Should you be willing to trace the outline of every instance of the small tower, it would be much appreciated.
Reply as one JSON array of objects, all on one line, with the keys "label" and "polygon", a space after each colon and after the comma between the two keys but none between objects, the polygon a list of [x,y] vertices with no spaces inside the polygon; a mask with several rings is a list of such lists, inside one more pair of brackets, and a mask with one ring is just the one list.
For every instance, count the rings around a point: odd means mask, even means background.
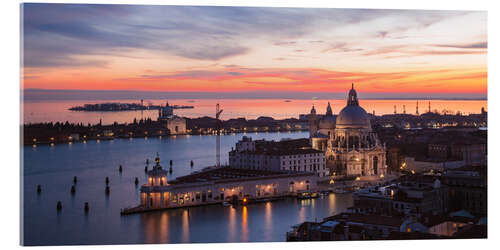
[{"label": "small tower", "polygon": [[403,107],[403,114],[406,114],[406,109],[404,104]]},{"label": "small tower", "polygon": [[314,105],[313,105],[310,113],[309,120],[309,128],[310,136],[309,136],[311,139],[313,135],[316,134],[316,133],[318,129],[318,118],[316,114],[316,111]]},{"label": "small tower", "polygon": [[148,185],[151,186],[166,186],[167,184],[167,179],[168,173],[165,169],[164,171],[162,167],[160,164],[160,158],[158,152],[155,159],[155,165],[154,165],[152,170],[148,171]]},{"label": "small tower", "polygon": [[395,106],[394,104],[394,114],[397,114],[396,104]]},{"label": "small tower", "polygon": [[328,102],[326,113],[326,116],[333,116],[332,108],[331,107],[330,102]]},{"label": "small tower", "polygon": [[310,114],[312,115],[316,115],[316,111],[314,106],[313,104]]},{"label": "small tower", "polygon": [[431,104],[429,100],[428,105],[428,112],[431,113]]},{"label": "small tower", "polygon": [[418,99],[416,102],[416,115],[419,115],[418,103]]},{"label": "small tower", "polygon": [[[147,184],[141,186],[141,206],[144,208],[162,208],[167,206],[169,198],[168,193],[161,188],[168,185],[167,179],[168,171],[164,170],[160,164],[160,158],[157,152],[155,160],[155,164],[151,170],[147,172],[148,176]],[[135,182],[138,183],[138,181]]]}]

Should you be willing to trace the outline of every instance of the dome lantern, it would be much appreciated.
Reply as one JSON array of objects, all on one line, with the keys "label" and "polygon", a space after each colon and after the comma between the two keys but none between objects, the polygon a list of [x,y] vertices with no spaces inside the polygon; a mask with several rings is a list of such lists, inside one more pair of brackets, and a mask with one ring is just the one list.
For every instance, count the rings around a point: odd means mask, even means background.
[{"label": "dome lantern", "polygon": [[354,87],[352,82],[352,87],[350,91],[349,92],[347,104],[349,106],[359,106],[358,97],[357,99],[357,94],[354,88]]},{"label": "dome lantern", "polygon": [[336,128],[362,128],[371,129],[370,121],[368,116],[365,110],[361,107],[359,105],[357,94],[352,83],[352,87],[349,93],[347,102],[347,106],[342,109],[339,113],[336,120]]}]

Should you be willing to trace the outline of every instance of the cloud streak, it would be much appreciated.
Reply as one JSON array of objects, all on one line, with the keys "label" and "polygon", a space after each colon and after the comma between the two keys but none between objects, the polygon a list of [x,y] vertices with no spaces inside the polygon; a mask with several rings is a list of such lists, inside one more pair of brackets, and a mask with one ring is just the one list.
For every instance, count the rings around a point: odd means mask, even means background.
[{"label": "cloud streak", "polygon": [[435,45],[433,46],[440,47],[450,48],[467,49],[487,49],[488,47],[488,42],[476,42],[478,43],[462,44],[443,44]]},{"label": "cloud streak", "polygon": [[[324,27],[332,28],[364,23],[389,16],[403,16],[416,21],[418,26],[424,27],[461,12],[415,11],[342,9],[274,8],[228,7],[155,6],[125,5],[40,4],[39,4],[23,4],[23,40],[25,51],[24,63],[26,67],[85,67],[95,64],[97,68],[106,65],[105,61],[82,60],[82,56],[93,55],[121,55],[132,49],[143,49],[195,60],[215,61],[247,54],[253,50],[244,41],[255,38],[274,41],[275,46],[294,46],[298,44],[294,39],[306,36]],[[379,31],[377,35],[385,37],[395,30],[404,30],[416,25],[398,26],[393,30]],[[311,40],[310,43],[321,44],[323,40]],[[353,51],[345,48],[343,52]]]}]

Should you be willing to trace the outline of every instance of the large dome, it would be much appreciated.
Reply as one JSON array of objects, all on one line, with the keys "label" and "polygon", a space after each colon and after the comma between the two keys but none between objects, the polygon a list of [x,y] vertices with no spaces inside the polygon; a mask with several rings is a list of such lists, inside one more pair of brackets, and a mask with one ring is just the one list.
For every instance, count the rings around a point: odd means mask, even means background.
[{"label": "large dome", "polygon": [[341,110],[337,117],[336,122],[336,127],[339,128],[371,128],[370,120],[366,112],[362,107],[355,105],[348,105]]},{"label": "large dome", "polygon": [[366,112],[363,108],[359,106],[356,90],[355,92],[354,87],[353,85],[348,95],[347,106],[342,109],[338,115],[336,121],[336,128],[362,128],[371,129],[370,119]]}]

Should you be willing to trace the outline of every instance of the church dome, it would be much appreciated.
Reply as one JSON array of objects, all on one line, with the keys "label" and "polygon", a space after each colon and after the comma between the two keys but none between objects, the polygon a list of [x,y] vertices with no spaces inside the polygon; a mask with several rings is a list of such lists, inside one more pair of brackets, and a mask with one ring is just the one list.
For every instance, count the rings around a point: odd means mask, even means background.
[{"label": "church dome", "polygon": [[336,120],[336,126],[340,128],[341,127],[348,127],[355,128],[353,127],[364,128],[369,128],[371,127],[369,118],[365,110],[361,107],[352,105],[353,106],[347,106],[341,110]]},{"label": "church dome", "polygon": [[350,89],[347,102],[347,106],[342,109],[339,113],[336,120],[336,128],[371,128],[370,120],[368,115],[365,110],[361,107],[359,105],[357,94],[352,85],[351,91]]}]

